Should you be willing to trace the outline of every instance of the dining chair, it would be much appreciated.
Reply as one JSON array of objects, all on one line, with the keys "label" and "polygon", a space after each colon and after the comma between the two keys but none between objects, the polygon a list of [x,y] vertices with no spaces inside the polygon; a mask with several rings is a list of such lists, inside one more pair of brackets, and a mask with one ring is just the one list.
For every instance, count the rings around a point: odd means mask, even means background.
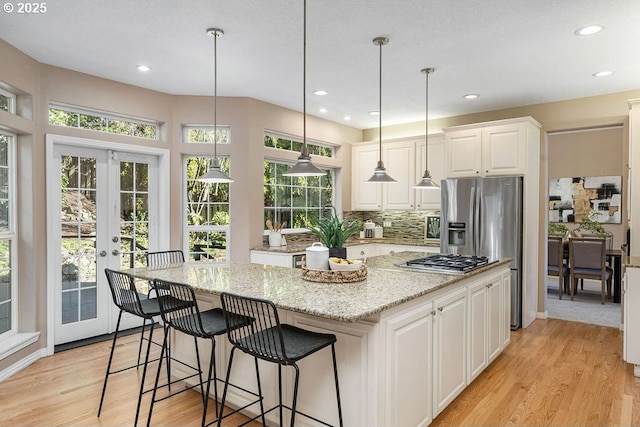
[{"label": "dining chair", "polygon": [[559,285],[559,299],[562,299],[563,292],[570,293],[569,287],[570,271],[569,266],[564,261],[563,238],[558,236],[548,236],[548,252],[547,275],[552,276],[557,276]]},{"label": "dining chair", "polygon": [[571,289],[571,300],[573,300],[577,285],[577,279],[592,279],[601,281],[601,299],[603,305],[605,302],[605,291],[607,298],[611,299],[611,288],[613,272],[611,268],[606,265],[606,243],[605,239],[597,238],[571,238],[569,241],[569,260]]},{"label": "dining chair", "polygon": [[[221,296],[222,309],[227,326],[227,336],[233,346],[230,354],[221,405],[224,408],[236,348],[254,358],[259,399],[253,403],[260,403],[260,414],[252,419],[261,418],[262,424],[266,425],[266,414],[279,408],[279,425],[283,427],[283,409],[287,409],[291,412],[290,425],[294,427],[297,414],[301,415],[326,426],[331,425],[301,411],[296,408],[300,371],[297,363],[304,358],[326,347],[331,346],[339,426],[343,426],[335,347],[337,339],[334,334],[321,333],[304,329],[280,322],[277,309],[274,303],[269,300],[254,298],[223,292]],[[264,408],[258,364],[258,359],[278,365],[278,404],[268,410]],[[283,403],[282,366],[292,366],[295,370],[292,401],[290,406]],[[232,327],[238,317],[253,319],[241,327]],[[222,417],[219,417],[217,426],[221,427]]]}]

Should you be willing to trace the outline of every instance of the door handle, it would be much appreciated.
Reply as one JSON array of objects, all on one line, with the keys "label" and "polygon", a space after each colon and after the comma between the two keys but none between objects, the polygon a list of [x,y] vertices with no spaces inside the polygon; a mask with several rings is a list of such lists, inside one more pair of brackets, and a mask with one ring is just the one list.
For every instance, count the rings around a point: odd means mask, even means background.
[{"label": "door handle", "polygon": [[112,255],[117,256],[115,255],[119,255],[119,251],[116,249],[115,249],[111,251]]},{"label": "door handle", "polygon": [[99,252],[99,256],[101,257],[105,257],[107,254],[108,253],[104,250],[103,250]]}]

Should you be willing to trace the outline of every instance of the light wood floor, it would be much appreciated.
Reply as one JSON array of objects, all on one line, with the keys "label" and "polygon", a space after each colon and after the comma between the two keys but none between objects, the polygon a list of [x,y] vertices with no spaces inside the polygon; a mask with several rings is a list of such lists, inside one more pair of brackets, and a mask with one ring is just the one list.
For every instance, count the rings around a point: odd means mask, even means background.
[{"label": "light wood floor", "polygon": [[[433,421],[434,426],[640,426],[640,381],[632,376],[632,366],[622,362],[622,336],[618,329],[552,319],[535,321],[529,328],[512,333],[511,343],[502,355],[445,410]],[[127,373],[111,377],[101,418],[95,417],[110,346],[110,341],[63,352],[41,359],[26,369],[0,384],[0,426],[124,426],[133,424],[138,383],[135,374]],[[195,426],[200,425],[201,399],[196,392],[189,391],[156,405],[152,425]],[[137,353],[137,335],[122,338],[117,354],[122,357]],[[149,397],[144,398],[140,426],[145,424]],[[225,419],[225,426],[238,425],[243,417]]]}]

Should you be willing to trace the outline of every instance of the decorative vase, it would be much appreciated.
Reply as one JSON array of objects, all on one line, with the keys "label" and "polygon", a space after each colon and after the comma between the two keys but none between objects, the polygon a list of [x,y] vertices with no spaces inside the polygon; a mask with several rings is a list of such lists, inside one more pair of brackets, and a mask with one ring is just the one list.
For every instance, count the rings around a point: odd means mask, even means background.
[{"label": "decorative vase", "polygon": [[281,232],[270,231],[269,236],[268,235],[269,242],[269,246],[272,247],[278,247],[282,246],[282,236]]},{"label": "decorative vase", "polygon": [[344,246],[339,248],[329,248],[329,256],[331,257],[335,257],[343,259],[347,259],[347,250]]}]

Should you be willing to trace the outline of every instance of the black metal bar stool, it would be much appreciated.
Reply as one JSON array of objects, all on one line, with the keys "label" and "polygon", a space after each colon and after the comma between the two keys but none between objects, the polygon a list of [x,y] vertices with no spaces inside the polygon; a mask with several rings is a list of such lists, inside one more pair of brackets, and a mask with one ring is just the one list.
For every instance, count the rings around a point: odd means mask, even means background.
[{"label": "black metal bar stool", "polygon": [[[240,328],[228,328],[227,332],[228,338],[233,346],[230,356],[225,385],[220,408],[224,407],[231,372],[234,353],[237,348],[255,358],[256,373],[259,399],[261,414],[252,419],[262,418],[262,425],[266,425],[265,415],[276,409],[280,409],[280,427],[283,423],[283,407],[291,411],[291,417],[290,426],[294,426],[296,413],[325,425],[331,425],[314,417],[296,410],[299,376],[298,361],[326,347],[331,346],[332,353],[339,425],[343,426],[335,348],[336,338],[335,334],[324,334],[306,330],[287,324],[281,324],[274,303],[268,300],[247,297],[222,292],[221,299],[225,319],[228,324],[238,316],[252,318],[252,322]],[[278,364],[279,404],[270,409],[264,410],[258,365],[258,359]],[[295,370],[294,390],[291,407],[282,403],[282,366],[293,366]],[[222,417],[218,418],[218,427],[221,426]]]},{"label": "black metal bar stool", "polygon": [[147,264],[149,266],[155,266],[175,264],[180,264],[185,262],[184,254],[182,250],[167,250],[169,251],[148,252],[146,256]]},{"label": "black metal bar stool", "polygon": [[[111,348],[100,400],[97,417],[100,416],[103,404],[109,376],[118,373],[143,366],[142,377],[138,397],[134,425],[137,424],[141,403],[142,396],[145,392],[144,385],[149,358],[155,324],[153,318],[161,315],[158,298],[146,299],[141,299],[137,290],[134,277],[125,273],[109,269],[105,269],[105,273],[110,287],[114,303],[120,309]],[[122,315],[125,311],[126,312],[143,319],[143,323],[137,363],[133,365],[113,371],[111,371],[111,367],[119,331]],[[148,319],[151,323],[149,335],[146,339],[148,341],[145,358],[142,364],[140,362],[140,355],[144,338],[145,326]]]},{"label": "black metal bar stool", "polygon": [[[216,308],[204,311],[199,310],[193,288],[185,284],[156,279],[153,284],[159,296],[161,316],[167,326],[188,335],[194,338],[197,367],[193,367],[182,363],[198,373],[176,381],[180,381],[198,375],[199,383],[163,397],[156,399],[156,394],[162,366],[162,359],[167,347],[169,333],[166,332],[158,367],[148,416],[147,427],[151,422],[153,407],[156,402],[163,400],[187,390],[199,386],[202,394],[203,403],[202,426],[206,426],[206,419],[211,381],[214,381],[214,393],[217,406],[218,400],[218,394],[215,382],[219,380],[216,370],[215,345],[215,336],[224,334],[228,328],[240,327],[251,322],[249,318],[238,316],[231,319],[226,324],[221,308]],[[209,339],[211,343],[211,351],[207,378],[203,380],[198,343],[198,338]],[[222,405],[220,409],[216,408],[216,420],[222,412]],[[169,378],[169,383],[176,382]],[[206,389],[203,387],[206,382]]]}]

